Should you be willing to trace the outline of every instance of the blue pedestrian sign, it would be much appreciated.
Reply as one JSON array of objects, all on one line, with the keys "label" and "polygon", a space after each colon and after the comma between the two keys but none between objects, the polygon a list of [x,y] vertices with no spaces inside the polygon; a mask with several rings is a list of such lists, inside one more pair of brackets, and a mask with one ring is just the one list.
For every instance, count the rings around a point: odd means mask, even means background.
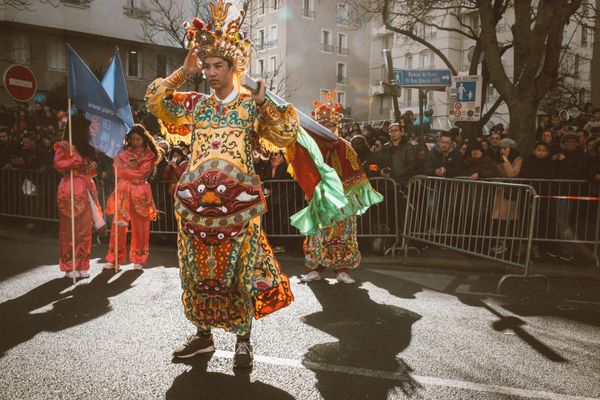
[{"label": "blue pedestrian sign", "polygon": [[482,77],[476,75],[470,76],[457,76],[453,77],[451,86],[448,90],[449,98],[449,112],[450,120],[455,121],[479,121],[481,117],[482,107],[482,86],[481,88]]},{"label": "blue pedestrian sign", "polygon": [[448,69],[431,69],[427,70],[423,69],[394,69],[394,78],[396,85],[400,86],[420,88],[421,87],[427,88],[428,87],[450,87],[452,83],[452,72]]},{"label": "blue pedestrian sign", "polygon": [[473,102],[477,101],[476,99],[477,89],[477,81],[457,81],[455,83],[456,97],[459,102]]}]

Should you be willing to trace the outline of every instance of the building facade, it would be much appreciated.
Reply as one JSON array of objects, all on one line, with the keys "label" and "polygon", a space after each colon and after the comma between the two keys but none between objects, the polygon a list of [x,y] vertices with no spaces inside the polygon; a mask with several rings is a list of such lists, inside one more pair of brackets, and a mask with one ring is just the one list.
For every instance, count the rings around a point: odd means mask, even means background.
[{"label": "building facade", "polygon": [[[66,91],[67,68],[66,44],[69,43],[97,76],[101,76],[107,68],[114,53],[115,46],[119,47],[131,104],[134,109],[143,108],[143,99],[147,85],[158,76],[165,76],[182,64],[186,52],[180,47],[169,45],[166,40],[161,44],[149,44],[141,28],[142,21],[149,16],[148,12],[138,0],[111,0],[109,7],[104,1],[79,0],[58,0],[54,2],[34,2],[30,10],[19,10],[9,7],[0,8],[0,71],[4,71],[10,64],[24,64],[31,68],[36,77],[38,92],[50,94],[54,91]],[[11,100],[2,87],[0,91],[0,104],[10,104]],[[186,4],[182,1],[182,8]]]},{"label": "building facade", "polygon": [[[371,93],[369,111],[369,121],[388,119],[393,116],[392,100],[391,96],[384,94],[380,81],[386,80],[386,76],[382,49],[387,48],[392,49],[394,67],[401,69],[447,69],[447,65],[427,47],[410,39],[387,30],[380,20],[371,30],[372,44],[370,73]],[[448,29],[439,29],[421,24],[417,25],[417,35],[442,51],[460,75],[468,75],[474,41],[457,32],[450,30],[462,30],[469,27],[478,34],[480,27],[479,15],[476,11],[461,15],[461,21],[447,15],[431,15],[431,22]],[[563,42],[566,50],[561,63],[561,77],[569,91],[575,93],[578,103],[591,100],[591,67],[593,34],[588,30],[574,23],[566,27]],[[425,102],[434,112],[433,125],[434,129],[448,129],[453,125],[448,116],[448,97],[446,92],[432,92],[427,92]],[[401,112],[410,110],[417,114],[419,105],[418,90],[402,88],[399,100]],[[510,27],[514,18],[513,9],[508,9],[503,18],[496,27],[499,42],[509,41],[512,36]],[[502,104],[496,111],[486,128],[502,122],[506,127],[509,123],[508,108]],[[483,108],[484,112],[498,99],[498,92],[489,84]],[[503,66],[512,79],[513,65],[513,51],[508,49],[503,56]]]},{"label": "building facade", "polygon": [[369,96],[369,58],[371,42],[369,25],[357,30],[349,27],[347,23],[348,13],[344,2],[317,0],[257,0],[251,2],[251,7],[245,22],[253,40],[255,50],[250,67],[250,74],[265,79],[268,88],[295,105],[305,113],[311,112],[313,100],[322,99],[326,91],[336,91],[336,100],[343,105],[345,117],[352,120],[364,120],[368,118]]}]

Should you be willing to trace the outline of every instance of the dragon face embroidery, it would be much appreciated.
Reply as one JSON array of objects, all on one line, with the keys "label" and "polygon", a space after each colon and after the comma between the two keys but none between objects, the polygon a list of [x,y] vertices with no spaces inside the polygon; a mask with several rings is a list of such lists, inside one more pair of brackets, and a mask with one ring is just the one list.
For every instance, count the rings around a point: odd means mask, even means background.
[{"label": "dragon face embroidery", "polygon": [[[249,217],[259,215],[255,208],[265,201],[262,186],[253,186],[244,184],[231,176],[219,170],[206,170],[196,179],[180,182],[176,190],[177,200],[193,215],[202,218],[203,223],[199,223],[192,218],[187,218],[183,225],[187,234],[199,237],[205,244],[215,246],[224,240],[230,240],[241,234]],[[244,181],[246,178],[239,175]],[[247,216],[242,214],[247,212]]]}]

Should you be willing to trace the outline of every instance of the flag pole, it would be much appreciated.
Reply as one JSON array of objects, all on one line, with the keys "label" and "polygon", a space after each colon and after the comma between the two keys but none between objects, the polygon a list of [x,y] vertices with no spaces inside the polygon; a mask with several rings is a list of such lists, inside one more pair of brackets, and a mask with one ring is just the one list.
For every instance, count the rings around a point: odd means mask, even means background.
[{"label": "flag pole", "polygon": [[[70,196],[71,218],[71,228],[72,250],[72,264],[73,284],[76,284],[76,258],[75,233],[74,196],[74,186],[73,177],[74,179],[73,169],[70,169]],[[69,154],[71,157],[73,153],[72,134],[71,104],[71,100],[69,96],[68,103],[68,120],[69,132],[68,130],[69,138]]]},{"label": "flag pole", "polygon": [[115,231],[115,246],[114,250],[115,258],[114,268],[116,274],[119,270],[119,265],[118,250],[119,246],[118,235],[118,226],[119,220],[118,215],[119,213],[118,206],[118,156],[117,154],[117,160],[113,161],[114,167],[115,185],[114,196],[114,219],[113,224]]}]

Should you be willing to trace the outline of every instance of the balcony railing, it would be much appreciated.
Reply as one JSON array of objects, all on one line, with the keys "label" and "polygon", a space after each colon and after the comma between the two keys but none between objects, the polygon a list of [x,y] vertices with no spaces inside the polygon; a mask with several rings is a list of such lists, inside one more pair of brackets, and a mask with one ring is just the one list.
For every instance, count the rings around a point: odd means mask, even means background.
[{"label": "balcony railing", "polygon": [[314,10],[306,9],[302,9],[302,16],[313,19],[315,18],[316,14]]},{"label": "balcony railing", "polygon": [[347,84],[347,77],[338,75],[337,77],[336,75],[336,83],[341,84]]},{"label": "balcony railing", "polygon": [[68,6],[72,6],[77,7],[86,8],[90,7],[91,0],[59,0],[63,3]]},{"label": "balcony railing", "polygon": [[274,40],[269,41],[265,43],[266,48],[272,49],[270,48],[276,48],[278,45],[278,39],[274,39]]},{"label": "balcony railing", "polygon": [[346,47],[338,47],[338,54],[343,55],[348,55],[349,53],[349,49]]},{"label": "balcony railing", "polygon": [[327,52],[333,52],[334,48],[334,46],[330,44],[321,43],[321,50]]},{"label": "balcony railing", "polygon": [[124,9],[124,14],[130,18],[143,19],[147,18],[151,15],[149,10],[135,7],[129,7],[125,6]]}]

